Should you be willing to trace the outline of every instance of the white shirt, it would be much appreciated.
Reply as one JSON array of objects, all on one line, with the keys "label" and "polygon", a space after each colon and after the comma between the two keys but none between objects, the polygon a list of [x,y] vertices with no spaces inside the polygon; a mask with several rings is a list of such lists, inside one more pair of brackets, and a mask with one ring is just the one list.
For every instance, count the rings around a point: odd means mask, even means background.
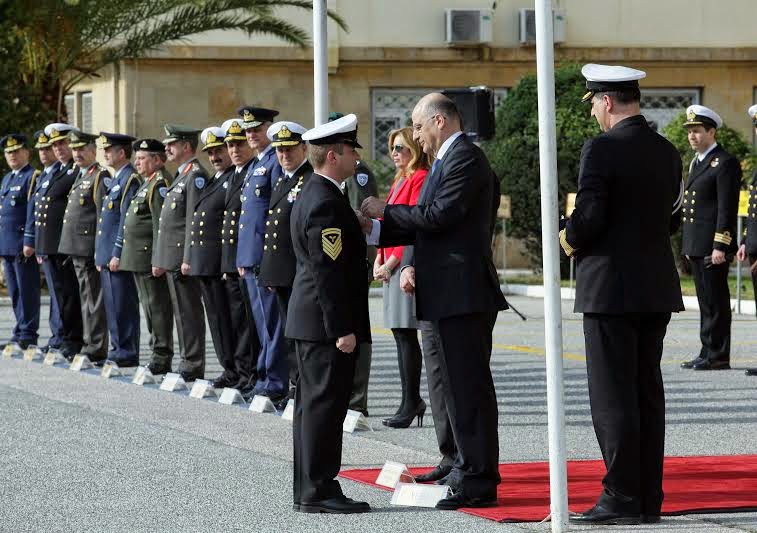
[{"label": "white shirt", "polygon": [[307,158],[305,158],[297,168],[291,172],[285,171],[285,176],[286,174],[287,179],[292,177],[295,173],[296,174],[299,169],[304,165],[307,160]]},{"label": "white shirt", "polygon": [[463,135],[463,131],[458,131],[450,136],[447,140],[445,140],[439,149],[436,155],[436,160],[441,160],[454,142],[459,136]]},{"label": "white shirt", "polygon": [[340,183],[335,180],[334,179],[322,174],[318,174],[322,177],[333,184],[338,190],[339,188],[339,192],[343,194],[343,191],[341,186]]},{"label": "white shirt", "polygon": [[700,154],[698,153],[697,157],[698,161],[699,162],[703,161],[709,153],[717,147],[717,142],[714,142],[704,153]]}]

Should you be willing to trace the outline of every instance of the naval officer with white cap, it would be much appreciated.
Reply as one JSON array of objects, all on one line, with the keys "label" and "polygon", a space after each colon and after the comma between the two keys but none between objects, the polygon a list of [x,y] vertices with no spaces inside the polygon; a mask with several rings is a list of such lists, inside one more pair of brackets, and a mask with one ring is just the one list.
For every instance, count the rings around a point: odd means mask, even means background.
[{"label": "naval officer with white cap", "polygon": [[357,513],[371,511],[367,503],[354,501],[344,496],[336,477],[341,466],[342,426],[348,408],[355,367],[356,347],[362,342],[370,342],[367,277],[366,242],[359,222],[342,189],[343,182],[353,175],[357,158],[357,117],[351,114],[303,133],[302,139],[309,142],[309,159],[315,172],[304,184],[292,209],[290,221],[292,243],[297,265],[287,317],[285,335],[295,340],[299,375],[296,387],[293,435],[294,453],[294,511],[312,513]]},{"label": "naval officer with white cap", "polygon": [[586,141],[582,149],[575,209],[559,237],[564,251],[578,260],[575,311],[584,313],[589,396],[594,427],[607,470],[602,492],[595,506],[570,520],[590,524],[658,522],[663,498],[662,481],[665,423],[664,394],[660,366],[664,336],[672,313],[683,310],[679,279],[670,243],[670,233],[678,227],[682,162],[673,144],[652,130],[640,112],[640,81],[646,73],[632,68],[589,64],[582,68],[589,92],[584,96],[603,133]]},{"label": "naval officer with white cap", "polygon": [[731,314],[728,281],[729,266],[737,249],[736,227],[740,184],[742,173],[739,161],[716,142],[716,132],[722,125],[722,120],[716,112],[704,106],[692,105],[687,108],[685,125],[687,129],[689,143],[696,153],[691,162],[682,205],[683,229],[682,252],[689,258],[701,315],[700,328],[701,349],[695,358],[680,364],[682,368],[698,370],[730,369]]}]

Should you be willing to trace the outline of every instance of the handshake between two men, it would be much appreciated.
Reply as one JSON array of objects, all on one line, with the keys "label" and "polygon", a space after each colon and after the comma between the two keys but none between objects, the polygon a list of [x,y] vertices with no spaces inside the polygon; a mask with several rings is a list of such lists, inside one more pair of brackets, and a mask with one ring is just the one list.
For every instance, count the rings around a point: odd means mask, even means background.
[{"label": "handshake between two men", "polygon": [[[378,219],[383,218],[384,211],[387,203],[371,195],[363,201],[359,210],[355,209],[355,213],[360,224],[362,231],[367,235],[371,233],[373,228],[373,219]],[[414,294],[415,286],[415,268],[412,266],[405,266],[400,273],[400,287],[402,291],[408,294]],[[375,278],[385,282],[389,282],[389,276],[381,273],[374,273]]]}]

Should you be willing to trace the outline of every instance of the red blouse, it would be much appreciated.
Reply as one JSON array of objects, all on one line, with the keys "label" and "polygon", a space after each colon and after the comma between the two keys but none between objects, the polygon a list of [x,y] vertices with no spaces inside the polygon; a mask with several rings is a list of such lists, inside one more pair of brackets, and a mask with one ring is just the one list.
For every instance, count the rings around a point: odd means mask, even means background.
[{"label": "red blouse", "polygon": [[[424,181],[428,173],[427,169],[418,169],[408,178],[401,183],[396,195],[394,195],[394,184],[388,193],[388,199],[392,199],[388,203],[392,205],[397,204],[412,205],[416,205]],[[392,247],[378,248],[379,253],[383,264],[389,256],[394,256],[401,261],[403,252],[403,245],[396,247]]]}]

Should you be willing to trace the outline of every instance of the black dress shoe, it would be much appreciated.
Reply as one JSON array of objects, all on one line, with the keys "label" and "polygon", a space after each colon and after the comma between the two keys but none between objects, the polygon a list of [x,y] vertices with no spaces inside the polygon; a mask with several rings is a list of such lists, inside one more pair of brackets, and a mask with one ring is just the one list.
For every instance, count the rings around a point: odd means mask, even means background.
[{"label": "black dress shoe", "polygon": [[569,521],[576,524],[599,525],[634,525],[639,523],[641,519],[640,514],[624,513],[608,510],[598,504],[585,512],[577,515],[570,516]]},{"label": "black dress shoe", "polygon": [[204,374],[193,373],[188,371],[180,371],[179,374],[182,379],[186,382],[193,382],[197,379],[204,379]]},{"label": "black dress shoe", "polygon": [[[116,365],[120,368],[133,368],[139,366],[139,360],[113,359],[109,359],[104,362],[108,363],[112,363]],[[103,366],[101,363],[99,366]]]},{"label": "black dress shoe", "polygon": [[469,497],[465,495],[463,491],[459,491],[437,502],[436,509],[443,510],[456,510],[460,508],[478,508],[495,507],[497,504],[496,492],[489,496],[475,497]]},{"label": "black dress shoe", "polygon": [[19,339],[18,344],[22,350],[26,350],[29,346],[33,344],[31,341],[27,340],[20,340]]},{"label": "black dress shoe", "polygon": [[299,509],[296,509],[296,503],[293,509],[305,513],[320,513],[343,514],[365,513],[371,511],[369,504],[365,502],[359,502],[345,497],[328,499],[315,502],[304,502],[299,504]]},{"label": "black dress shoe", "polygon": [[441,465],[437,465],[434,469],[427,473],[414,476],[415,481],[420,483],[427,482],[437,481],[442,479],[446,477],[452,470],[451,466]]},{"label": "black dress shoe", "polygon": [[382,424],[391,428],[407,428],[412,424],[413,420],[417,418],[418,426],[422,428],[424,413],[425,415],[426,405],[422,399],[417,405],[396,416],[382,421]]},{"label": "black dress shoe", "polygon": [[161,375],[173,372],[170,366],[161,365],[154,362],[152,362],[147,365],[147,370],[153,375]]},{"label": "black dress shoe", "polygon": [[750,376],[757,376],[757,368],[747,368],[745,371],[745,375]]},{"label": "black dress shoe", "polygon": [[681,368],[686,369],[690,369],[694,368],[695,364],[696,364],[706,360],[700,356],[692,360],[683,362],[680,365]]},{"label": "black dress shoe", "polygon": [[225,370],[220,376],[213,381],[213,388],[220,389],[228,387],[232,388],[236,386],[239,382],[239,377],[228,373]]},{"label": "black dress shoe", "polygon": [[644,524],[655,524],[660,522],[661,518],[659,514],[642,514],[640,518],[641,518],[641,523]]},{"label": "black dress shoe", "polygon": [[709,360],[707,359],[700,362],[694,364],[693,370],[727,370],[731,368],[729,362],[730,361],[725,361]]}]

